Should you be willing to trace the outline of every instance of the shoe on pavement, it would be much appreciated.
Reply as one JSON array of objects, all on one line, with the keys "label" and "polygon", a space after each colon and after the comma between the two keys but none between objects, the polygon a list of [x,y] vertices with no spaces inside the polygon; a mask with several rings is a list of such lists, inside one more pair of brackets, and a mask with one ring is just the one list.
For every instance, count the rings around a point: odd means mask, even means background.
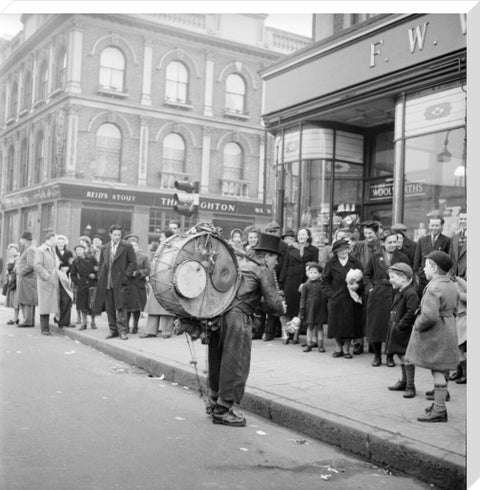
[{"label": "shoe on pavement", "polygon": [[21,323],[23,324],[18,324],[17,327],[20,328],[31,328],[35,326],[33,325],[32,325]]},{"label": "shoe on pavement", "polygon": [[439,422],[447,422],[448,418],[447,411],[441,412],[437,412],[433,406],[431,409],[425,411],[425,414],[420,416],[421,417],[417,417],[417,421],[422,422],[432,423]]},{"label": "shoe on pavement", "polygon": [[128,340],[128,336],[124,333],[121,333],[119,336],[121,340]]},{"label": "shoe on pavement", "polygon": [[212,414],[212,423],[217,424],[224,425],[234,427],[246,427],[246,420],[242,413],[235,411],[232,407],[226,411],[222,413],[218,413],[215,408]]},{"label": "shoe on pavement", "polygon": [[382,363],[382,362],[381,358],[375,357],[371,365],[371,366],[376,367],[380,366]]},{"label": "shoe on pavement", "polygon": [[416,395],[416,391],[415,387],[411,388],[407,388],[405,389],[405,393],[403,394],[403,398],[410,399],[410,398],[414,398]]},{"label": "shoe on pavement", "polygon": [[332,353],[332,357],[335,358],[343,357],[343,351],[335,351]]},{"label": "shoe on pavement", "polygon": [[115,338],[119,336],[119,334],[115,332],[111,332],[110,334],[105,337],[105,339],[110,339]]},{"label": "shoe on pavement", "polygon": [[353,356],[352,355],[350,352],[347,352],[343,354],[343,357],[347,359],[352,359]]},{"label": "shoe on pavement", "polygon": [[462,376],[462,377],[456,379],[455,382],[457,384],[466,384],[467,379],[466,376]]},{"label": "shoe on pavement", "polygon": [[321,353],[325,353],[326,351],[324,347],[322,346],[324,345],[320,345],[318,348],[318,351]]},{"label": "shoe on pavement", "polygon": [[155,338],[158,336],[155,334],[145,333],[147,334],[141,334],[140,333],[139,338]]},{"label": "shoe on pavement", "polygon": [[79,328],[79,330],[86,330],[87,326],[85,325],[81,325]]},{"label": "shoe on pavement", "polygon": [[406,381],[399,380],[393,385],[388,387],[388,390],[393,391],[405,391],[406,387]]},{"label": "shoe on pavement", "polygon": [[393,356],[387,356],[386,363],[388,368],[389,367],[395,367],[396,365],[394,361]]},{"label": "shoe on pavement", "polygon": [[307,345],[303,348],[303,352],[308,352],[312,351],[312,347],[311,345]]},{"label": "shoe on pavement", "polygon": [[353,347],[353,354],[355,355],[359,355],[363,353],[363,346],[359,343],[355,343]]},{"label": "shoe on pavement", "polygon": [[92,323],[91,325],[91,329],[97,329],[97,327],[95,323]]},{"label": "shoe on pavement", "polygon": [[42,333],[42,335],[49,336],[51,336],[51,332],[48,330],[44,330],[40,333]]}]

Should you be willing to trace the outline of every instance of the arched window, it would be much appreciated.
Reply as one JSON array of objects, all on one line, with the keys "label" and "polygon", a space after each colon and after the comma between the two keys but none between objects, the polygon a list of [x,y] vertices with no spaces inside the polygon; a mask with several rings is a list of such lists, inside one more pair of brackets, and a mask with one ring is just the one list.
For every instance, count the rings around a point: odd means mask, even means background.
[{"label": "arched window", "polygon": [[126,63],[124,53],[119,49],[111,46],[104,49],[101,54],[100,59],[99,84],[100,88],[120,92],[124,92],[125,67]]},{"label": "arched window", "polygon": [[244,79],[238,74],[234,73],[234,74],[229,75],[226,81],[226,92],[225,107],[228,112],[233,112],[243,114],[245,111],[245,103],[246,85]]},{"label": "arched window", "polygon": [[22,110],[27,110],[30,108],[32,101],[32,77],[30,72],[28,72],[25,77],[24,82],[23,93],[22,106]]},{"label": "arched window", "polygon": [[10,103],[9,118],[13,118],[16,117],[17,113],[18,105],[18,86],[17,82],[14,82],[10,95]]},{"label": "arched window", "polygon": [[25,137],[22,141],[20,149],[20,189],[28,186],[29,173],[28,150],[28,142]]},{"label": "arched window", "polygon": [[241,180],[243,177],[243,154],[242,149],[237,143],[231,142],[225,145],[223,154],[224,158],[223,168],[224,170],[224,178]]},{"label": "arched window", "polygon": [[187,103],[188,87],[188,81],[189,77],[187,69],[183,63],[177,61],[173,61],[167,66],[166,73],[166,88],[165,97],[167,101],[172,101],[184,103]]},{"label": "arched window", "polygon": [[170,133],[163,139],[162,160],[162,179],[161,186],[164,187],[173,188],[175,180],[182,180],[185,167],[185,143],[182,137],[176,133]]},{"label": "arched window", "polygon": [[40,67],[39,73],[38,94],[38,100],[46,100],[47,96],[48,86],[48,65],[46,61],[43,61]]},{"label": "arched window", "polygon": [[61,47],[57,53],[55,69],[55,87],[56,89],[65,87],[66,80],[67,64],[67,53],[65,47]]},{"label": "arched window", "polygon": [[223,152],[223,169],[222,192],[223,195],[227,195],[246,196],[248,192],[246,183],[242,182],[243,176],[243,152],[241,147],[237,143],[231,142],[225,145]]},{"label": "arched window", "polygon": [[7,191],[12,191],[14,186],[14,167],[15,169],[14,160],[14,153],[15,155],[14,147],[15,146],[11,145],[8,151],[7,164],[7,177],[6,175],[7,183]]},{"label": "arched window", "polygon": [[36,184],[41,182],[41,178],[43,174],[44,168],[45,141],[43,132],[40,131],[37,136],[35,143],[35,164],[33,176],[33,183]]},{"label": "arched window", "polygon": [[109,123],[105,123],[97,130],[96,137],[96,170],[95,177],[102,180],[115,181],[120,181],[120,165],[121,159],[122,137],[120,129],[115,124]]}]

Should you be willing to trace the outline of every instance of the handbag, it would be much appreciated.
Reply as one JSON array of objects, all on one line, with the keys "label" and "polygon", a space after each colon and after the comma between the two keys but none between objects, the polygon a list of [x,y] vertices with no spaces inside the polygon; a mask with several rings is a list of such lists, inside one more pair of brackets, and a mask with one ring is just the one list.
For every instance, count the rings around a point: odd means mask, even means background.
[{"label": "handbag", "polygon": [[5,281],[2,287],[2,295],[5,296],[7,295],[8,289],[8,281]]}]

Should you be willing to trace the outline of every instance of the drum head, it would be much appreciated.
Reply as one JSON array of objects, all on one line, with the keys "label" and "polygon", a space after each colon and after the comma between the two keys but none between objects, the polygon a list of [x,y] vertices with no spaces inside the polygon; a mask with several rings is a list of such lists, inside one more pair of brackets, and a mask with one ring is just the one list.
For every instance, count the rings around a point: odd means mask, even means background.
[{"label": "drum head", "polygon": [[200,296],[206,288],[207,280],[206,272],[201,263],[195,260],[186,260],[177,266],[174,276],[174,283],[175,289],[182,297],[190,299],[196,298]]}]

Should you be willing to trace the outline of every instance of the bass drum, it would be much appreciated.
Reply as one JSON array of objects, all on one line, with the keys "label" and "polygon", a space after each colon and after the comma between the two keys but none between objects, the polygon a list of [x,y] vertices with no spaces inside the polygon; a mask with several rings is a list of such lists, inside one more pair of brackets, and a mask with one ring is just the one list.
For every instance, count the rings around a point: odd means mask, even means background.
[{"label": "bass drum", "polygon": [[158,302],[168,311],[177,317],[188,318],[208,319],[221,315],[231,303],[238,289],[240,278],[237,260],[232,250],[224,240],[209,232],[200,232],[191,235],[173,236],[160,245],[152,260],[150,280],[153,292]]}]

